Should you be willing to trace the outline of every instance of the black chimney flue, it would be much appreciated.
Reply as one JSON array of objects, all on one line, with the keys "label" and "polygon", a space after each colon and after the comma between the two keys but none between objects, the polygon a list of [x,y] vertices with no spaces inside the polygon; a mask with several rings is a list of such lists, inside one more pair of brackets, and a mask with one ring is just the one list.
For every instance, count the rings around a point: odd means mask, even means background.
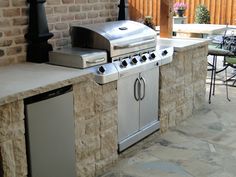
[{"label": "black chimney flue", "polygon": [[128,9],[128,2],[125,2],[128,0],[120,0],[120,4],[118,5],[119,9],[118,20],[128,20],[129,19],[129,15],[128,12],[129,14]]},{"label": "black chimney flue", "polygon": [[28,31],[25,37],[28,43],[27,50],[27,61],[39,63],[46,62],[49,60],[48,52],[53,50],[52,49],[52,45],[48,43],[48,39],[49,39],[54,36],[53,35],[53,34],[49,32],[46,16],[45,9],[43,3],[45,3],[45,0],[28,0],[29,6],[29,22]]}]

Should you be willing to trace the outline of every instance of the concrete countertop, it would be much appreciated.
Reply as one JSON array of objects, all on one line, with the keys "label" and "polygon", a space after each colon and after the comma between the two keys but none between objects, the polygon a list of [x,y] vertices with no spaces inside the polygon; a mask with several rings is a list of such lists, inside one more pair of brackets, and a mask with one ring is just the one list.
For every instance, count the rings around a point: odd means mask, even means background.
[{"label": "concrete countertop", "polygon": [[209,39],[195,38],[178,38],[172,37],[174,38],[158,38],[157,41],[157,45],[169,46],[174,47],[174,51],[176,52],[180,52],[189,50],[190,49],[207,45],[210,41]]},{"label": "concrete countertop", "polygon": [[[87,70],[69,68],[57,66],[46,64],[39,64],[26,62],[21,64],[17,64],[1,67],[0,68],[0,105],[2,105],[14,101],[19,100],[51,90],[58,88],[75,83],[79,82],[83,79],[87,77],[92,77],[91,71]],[[84,76],[86,77],[79,77]]]},{"label": "concrete countertop", "polygon": [[185,33],[190,33],[207,34],[219,34],[225,31],[226,29],[226,25],[207,24],[174,24],[173,26],[173,30],[174,32]]},{"label": "concrete countertop", "polygon": [[[90,69],[77,69],[58,66],[51,65],[47,64],[40,64],[25,62],[26,63],[17,64],[1,67],[0,68],[0,105],[19,100],[45,92],[68,85],[74,84],[84,80],[85,79],[93,78],[93,76]],[[190,39],[173,38],[169,39],[165,38],[157,38],[157,45],[168,46],[173,46],[175,51],[178,52],[186,51],[190,49],[202,46],[207,45],[209,40],[188,38]],[[84,76],[86,77],[79,77]]]}]

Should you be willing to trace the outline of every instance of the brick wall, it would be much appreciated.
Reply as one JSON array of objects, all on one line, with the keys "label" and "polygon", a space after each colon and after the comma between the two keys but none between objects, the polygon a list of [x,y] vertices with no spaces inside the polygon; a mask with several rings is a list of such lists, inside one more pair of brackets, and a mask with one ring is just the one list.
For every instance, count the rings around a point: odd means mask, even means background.
[{"label": "brick wall", "polygon": [[[119,0],[48,0],[45,4],[45,8],[47,15],[49,27],[50,32],[54,32],[54,37],[50,41],[54,48],[70,45],[70,39],[68,30],[70,25],[74,23],[85,24],[102,22],[116,20],[118,8],[117,7]],[[0,66],[6,65],[14,63],[22,62],[26,60],[26,42],[24,38],[24,35],[27,31],[28,18],[27,13],[28,8],[27,7],[26,0],[0,0]]]}]

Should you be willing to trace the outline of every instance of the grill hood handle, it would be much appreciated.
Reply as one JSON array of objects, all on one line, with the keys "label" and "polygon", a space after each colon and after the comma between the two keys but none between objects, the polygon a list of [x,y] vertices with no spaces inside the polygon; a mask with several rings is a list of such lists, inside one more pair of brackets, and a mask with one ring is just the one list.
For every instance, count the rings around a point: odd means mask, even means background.
[{"label": "grill hood handle", "polygon": [[148,39],[136,42],[129,44],[120,45],[116,45],[112,48],[114,48],[114,50],[121,49],[129,48],[136,47],[148,44],[150,43],[151,44],[155,42],[155,40],[153,37],[152,39]]}]

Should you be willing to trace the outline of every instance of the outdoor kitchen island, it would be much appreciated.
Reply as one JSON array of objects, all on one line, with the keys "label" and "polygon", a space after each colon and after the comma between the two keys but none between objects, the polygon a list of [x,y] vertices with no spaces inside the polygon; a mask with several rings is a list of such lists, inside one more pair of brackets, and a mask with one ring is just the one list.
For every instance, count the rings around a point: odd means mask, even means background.
[{"label": "outdoor kitchen island", "polygon": [[[3,171],[3,177],[26,177],[28,174],[26,149],[25,143],[24,104],[23,100],[28,97],[69,85],[73,85],[75,129],[76,169],[77,176],[86,177],[98,175],[118,160],[117,145],[117,81],[103,85],[99,85],[93,80],[93,76],[85,70],[79,70],[43,64],[38,64],[24,63],[5,67],[0,69],[0,168],[0,172]],[[175,51],[173,61],[169,64],[160,67],[159,115],[161,127],[161,132],[167,131],[169,127],[173,127],[192,114],[194,110],[201,108],[205,101],[205,85],[207,62],[208,42],[199,40],[198,41],[185,39],[158,39],[158,45],[174,46]],[[18,85],[20,89],[15,86]]]}]

